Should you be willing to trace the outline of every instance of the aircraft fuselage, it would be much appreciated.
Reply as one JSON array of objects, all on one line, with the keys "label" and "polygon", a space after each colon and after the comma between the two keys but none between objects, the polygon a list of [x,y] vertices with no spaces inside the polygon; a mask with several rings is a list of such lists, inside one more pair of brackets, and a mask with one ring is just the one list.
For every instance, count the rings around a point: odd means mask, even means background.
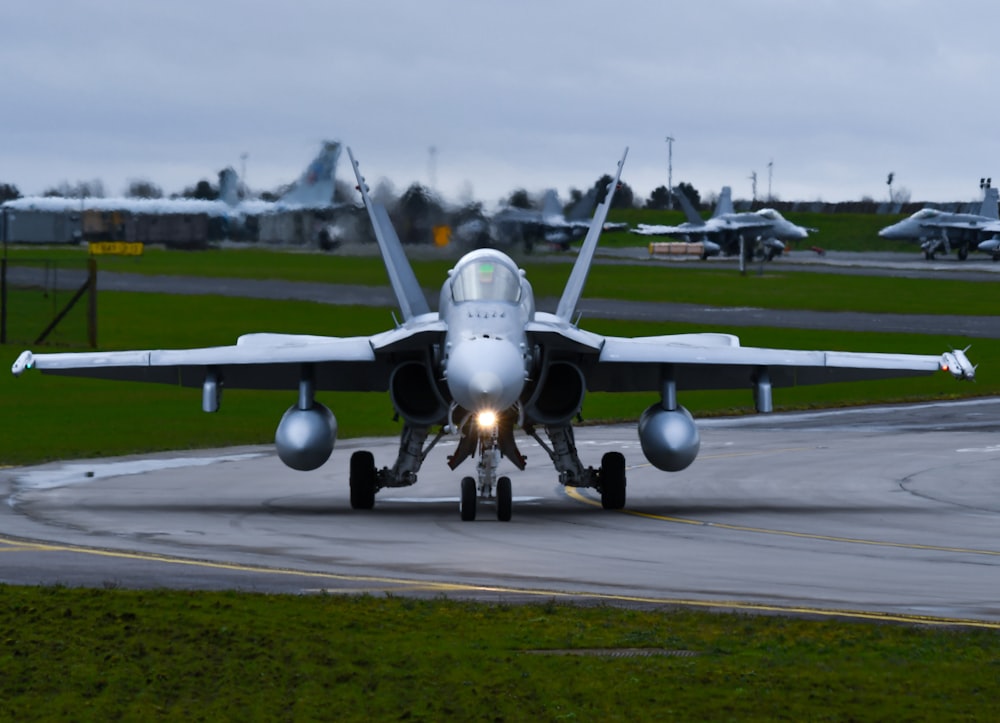
[{"label": "aircraft fuselage", "polygon": [[523,273],[507,255],[492,249],[479,249],[463,256],[449,274],[449,278],[442,288],[439,309],[440,318],[448,324],[441,370],[453,402],[471,412],[491,411],[498,414],[515,405],[521,397],[530,371],[530,354],[524,326],[534,317],[534,302],[532,290]]}]

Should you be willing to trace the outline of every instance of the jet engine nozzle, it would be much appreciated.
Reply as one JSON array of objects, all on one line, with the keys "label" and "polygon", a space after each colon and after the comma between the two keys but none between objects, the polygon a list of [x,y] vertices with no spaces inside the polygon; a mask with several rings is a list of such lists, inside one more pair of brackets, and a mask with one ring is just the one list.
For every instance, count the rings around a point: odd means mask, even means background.
[{"label": "jet engine nozzle", "polygon": [[315,401],[310,409],[302,409],[294,405],[285,412],[276,430],[275,441],[279,457],[286,466],[301,471],[311,471],[323,465],[331,455],[337,432],[337,422],[332,412],[324,405]]},{"label": "jet engine nozzle", "polygon": [[492,410],[497,412],[507,409],[517,402],[522,392],[525,381],[525,371],[524,360],[518,348],[508,340],[488,337],[478,337],[460,341],[454,344],[448,356],[446,369],[448,389],[454,401],[460,406],[471,411]]},{"label": "jet engine nozzle", "polygon": [[682,405],[673,410],[666,410],[658,403],[647,408],[640,418],[638,429],[641,447],[648,461],[661,470],[671,472],[683,470],[693,462],[700,450],[700,436],[697,426],[689,412]]}]

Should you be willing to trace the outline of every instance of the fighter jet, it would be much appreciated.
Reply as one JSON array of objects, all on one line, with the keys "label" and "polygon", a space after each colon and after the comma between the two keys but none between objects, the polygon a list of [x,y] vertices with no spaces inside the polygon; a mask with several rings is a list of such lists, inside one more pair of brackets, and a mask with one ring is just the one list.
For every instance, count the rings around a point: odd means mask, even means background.
[{"label": "fighter jet", "polygon": [[555,190],[550,189],[543,195],[541,209],[526,209],[515,207],[504,207],[491,216],[480,214],[464,220],[453,229],[452,239],[467,246],[491,246],[499,248],[514,248],[519,245],[527,252],[531,252],[536,245],[544,243],[561,250],[567,250],[571,244],[584,238],[590,226],[590,218],[596,205],[596,194],[592,189],[564,213]]},{"label": "fighter jet", "polygon": [[731,198],[731,187],[724,186],[712,216],[707,220],[701,218],[684,193],[678,191],[673,194],[683,208],[687,221],[678,226],[639,224],[632,232],[641,235],[678,237],[686,241],[700,241],[703,245],[702,259],[722,254],[728,256],[739,255],[743,263],[756,258],[768,261],[781,254],[785,249],[785,242],[803,240],[815,229],[799,226],[787,220],[776,210],[767,208],[752,212],[735,213]]},{"label": "fighter jet", "polygon": [[337,423],[333,414],[316,396],[335,389],[386,393],[402,422],[399,451],[391,466],[378,467],[370,451],[356,451],[349,461],[350,505],[357,509],[372,509],[380,489],[413,486],[430,449],[446,437],[455,440],[447,465],[453,470],[476,457],[475,474],[461,477],[460,518],[473,521],[480,501],[492,503],[499,521],[512,516],[512,483],[501,462],[523,471],[527,463],[514,434],[516,427],[536,440],[550,459],[562,486],[595,488],[605,509],[621,509],[626,503],[626,460],[620,451],[605,452],[598,466],[586,466],[575,443],[573,421],[581,411],[587,391],[647,391],[660,395],[639,417],[637,433],[645,458],[666,473],[686,469],[699,454],[700,435],[693,417],[677,400],[683,390],[745,388],[752,391],[759,412],[772,411],[772,386],[950,372],[957,379],[973,379],[975,370],[962,350],[926,355],[809,351],[743,347],[733,334],[701,333],[632,338],[598,335],[576,326],[577,308],[627,152],[623,155],[604,202],[598,206],[554,312],[538,310],[528,277],[507,254],[495,249],[477,249],[460,258],[441,287],[437,311],[431,310],[383,205],[372,200],[357,162],[348,148],[361,197],[370,219],[403,320],[395,328],[368,336],[344,337],[260,333],[241,336],[235,345],[193,349],[41,354],[24,351],[11,366],[15,376],[34,368],[46,373],[200,386],[203,411],[218,411],[222,389],[297,389],[297,400],[283,415],[274,434],[278,457],[293,470],[314,470],[328,461],[335,443]]},{"label": "fighter jet", "polygon": [[975,248],[994,255],[994,260],[1000,259],[1000,216],[998,212],[998,189],[984,185],[984,198],[977,213],[954,213],[931,208],[924,208],[905,219],[880,230],[879,237],[886,239],[919,242],[927,260],[933,260],[938,252],[948,254],[956,248],[959,260],[966,260],[970,249]]}]

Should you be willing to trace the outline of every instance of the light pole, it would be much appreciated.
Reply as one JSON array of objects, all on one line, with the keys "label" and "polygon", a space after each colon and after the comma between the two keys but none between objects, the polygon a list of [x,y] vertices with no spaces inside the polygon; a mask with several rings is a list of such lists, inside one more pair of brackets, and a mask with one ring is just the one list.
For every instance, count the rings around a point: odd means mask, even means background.
[{"label": "light pole", "polygon": [[749,177],[752,182],[752,204],[755,204],[757,199],[757,171],[752,171]]},{"label": "light pole", "polygon": [[771,203],[773,199],[772,194],[772,183],[773,163],[773,159],[767,163],[768,171],[768,194],[767,198],[769,203]]},{"label": "light pole", "polygon": [[672,145],[675,139],[671,136],[667,136],[665,139],[668,145],[668,210],[673,210],[673,197],[672,174]]}]

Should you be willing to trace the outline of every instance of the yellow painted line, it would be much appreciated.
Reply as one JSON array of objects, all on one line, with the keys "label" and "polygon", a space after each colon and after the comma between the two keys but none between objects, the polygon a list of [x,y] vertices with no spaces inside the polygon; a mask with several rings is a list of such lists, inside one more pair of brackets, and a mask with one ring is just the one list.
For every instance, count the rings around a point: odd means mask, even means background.
[{"label": "yellow painted line", "polygon": [[[625,509],[619,511],[629,515],[677,524],[706,527],[725,530],[791,537],[805,539],[883,547],[980,555],[1000,557],[1000,551],[996,550],[941,546],[873,540],[825,535],[767,528],[738,525],[662,515]],[[592,506],[601,507],[600,502],[582,494],[578,488],[564,487],[564,494],[575,500]]]},{"label": "yellow painted line", "polygon": [[524,588],[501,586],[491,586],[376,576],[352,575],[193,560],[149,553],[128,552],[42,543],[27,543],[0,537],[0,544],[25,547],[38,551],[68,552],[122,559],[144,560],[212,569],[341,581],[362,584],[347,588],[316,588],[306,591],[336,594],[369,594],[373,592],[391,592],[402,587],[406,592],[459,593],[489,593],[527,596],[548,599],[575,600],[585,599],[612,602],[709,609],[721,609],[754,612],[766,612],[938,626],[967,627],[1000,630],[1000,622],[970,619],[818,608],[803,606],[786,606],[725,600],[704,600],[640,596],[583,591],[571,592],[541,588]]}]

